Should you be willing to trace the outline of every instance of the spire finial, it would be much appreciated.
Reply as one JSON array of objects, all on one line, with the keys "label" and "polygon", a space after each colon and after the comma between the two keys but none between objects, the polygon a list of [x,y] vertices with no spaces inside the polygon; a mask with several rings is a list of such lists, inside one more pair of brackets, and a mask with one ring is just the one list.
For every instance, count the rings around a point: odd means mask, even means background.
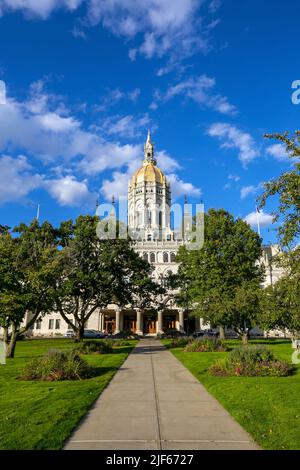
[{"label": "spire finial", "polygon": [[151,134],[150,130],[148,130],[147,139],[144,146],[144,164],[152,163],[152,164],[156,165],[156,161],[154,157],[154,146],[151,139]]},{"label": "spire finial", "polygon": [[146,144],[152,143],[151,140],[151,133],[149,129],[148,128],[147,139]]}]

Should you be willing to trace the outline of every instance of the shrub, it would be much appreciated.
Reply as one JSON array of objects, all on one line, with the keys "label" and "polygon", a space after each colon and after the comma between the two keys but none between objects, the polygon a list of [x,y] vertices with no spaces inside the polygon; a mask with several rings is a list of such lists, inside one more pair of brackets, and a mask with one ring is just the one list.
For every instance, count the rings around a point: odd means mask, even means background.
[{"label": "shrub", "polygon": [[227,348],[223,341],[220,340],[215,338],[200,338],[202,339],[194,340],[192,341],[187,344],[184,350],[186,352],[222,352],[227,351]]},{"label": "shrub", "polygon": [[186,338],[173,338],[171,342],[168,347],[171,348],[182,348],[186,347],[189,342],[190,341]]},{"label": "shrub", "polygon": [[209,371],[212,375],[219,376],[273,376],[277,377],[289,375],[293,369],[291,365],[286,361],[280,361],[275,359],[273,352],[264,346],[258,346],[249,346],[239,347],[230,352],[227,358],[217,362],[210,367]]},{"label": "shrub", "polygon": [[78,353],[81,354],[104,354],[111,353],[112,351],[112,341],[114,340],[101,340],[99,341],[95,340],[91,340],[89,341],[85,341],[81,343],[74,347],[73,351]]},{"label": "shrub", "polygon": [[88,365],[85,360],[82,359],[76,351],[63,352],[63,351],[53,349],[48,351],[48,353],[42,357],[35,358],[25,367],[20,378],[24,380],[59,381],[64,380],[78,380],[90,377],[92,370]]},{"label": "shrub", "polygon": [[118,339],[110,339],[112,340],[105,340],[110,343],[112,347],[117,347],[130,346],[131,344],[128,340]]},{"label": "shrub", "polygon": [[110,338],[114,340],[117,339],[138,339],[140,338],[139,335],[138,335],[130,330],[124,330],[115,335],[113,335],[113,338]]},{"label": "shrub", "polygon": [[274,361],[274,353],[270,349],[263,345],[256,345],[254,346],[241,346],[233,349],[229,355],[231,362],[235,363],[244,362],[250,364],[254,364],[258,362],[269,362]]},{"label": "shrub", "polygon": [[163,337],[168,338],[172,338],[170,339],[186,336],[185,333],[182,332],[176,329],[168,329],[164,331]]}]

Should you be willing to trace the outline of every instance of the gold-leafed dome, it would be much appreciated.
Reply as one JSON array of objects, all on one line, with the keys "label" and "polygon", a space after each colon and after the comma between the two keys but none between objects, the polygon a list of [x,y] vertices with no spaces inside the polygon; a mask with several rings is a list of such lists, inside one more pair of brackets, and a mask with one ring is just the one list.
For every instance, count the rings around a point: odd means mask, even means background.
[{"label": "gold-leafed dome", "polygon": [[153,163],[144,163],[144,165],[135,172],[132,178],[132,184],[137,184],[145,181],[146,182],[151,182],[164,183],[165,179],[165,177],[162,171]]},{"label": "gold-leafed dome", "polygon": [[144,155],[143,166],[138,169],[134,174],[131,181],[132,185],[144,182],[154,182],[163,184],[165,181],[165,176],[163,172],[156,166],[156,161],[154,157],[154,146],[151,140],[151,135],[148,130],[148,134],[146,142],[144,146]]}]

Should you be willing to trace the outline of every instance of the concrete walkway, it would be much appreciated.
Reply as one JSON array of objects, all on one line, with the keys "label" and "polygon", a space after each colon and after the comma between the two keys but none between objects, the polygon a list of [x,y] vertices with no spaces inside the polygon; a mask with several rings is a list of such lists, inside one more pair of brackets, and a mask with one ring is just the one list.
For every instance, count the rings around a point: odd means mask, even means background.
[{"label": "concrete walkway", "polygon": [[156,339],[142,339],[127,359],[65,445],[65,449],[113,450],[172,449],[185,450],[224,449],[253,450],[259,448],[244,430],[205,389],[187,369]]}]

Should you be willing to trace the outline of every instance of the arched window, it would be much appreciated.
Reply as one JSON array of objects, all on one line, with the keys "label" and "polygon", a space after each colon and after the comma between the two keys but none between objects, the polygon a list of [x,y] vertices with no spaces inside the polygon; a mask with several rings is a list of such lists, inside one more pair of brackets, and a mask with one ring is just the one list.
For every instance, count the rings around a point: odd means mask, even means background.
[{"label": "arched window", "polygon": [[146,261],[148,261],[148,253],[143,253],[143,259]]},{"label": "arched window", "polygon": [[169,257],[167,252],[164,252],[163,255],[163,262],[167,262],[166,263],[169,261]]},{"label": "arched window", "polygon": [[176,261],[176,257],[175,253],[171,253],[170,256],[170,260],[171,262],[175,262]]},{"label": "arched window", "polygon": [[151,253],[150,256],[150,261],[151,263],[155,263],[155,253]]}]

